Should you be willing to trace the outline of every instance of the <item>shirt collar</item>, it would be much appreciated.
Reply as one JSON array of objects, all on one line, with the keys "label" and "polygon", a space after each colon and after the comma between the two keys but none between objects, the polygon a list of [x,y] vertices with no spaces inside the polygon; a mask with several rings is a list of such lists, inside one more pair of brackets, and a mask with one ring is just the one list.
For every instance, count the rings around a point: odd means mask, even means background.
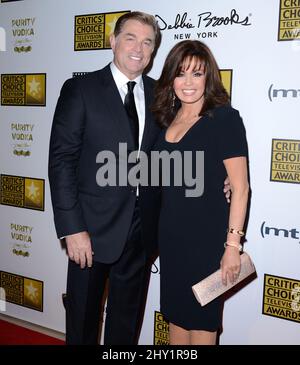
[{"label": "shirt collar", "polygon": [[112,63],[111,61],[110,67],[113,77],[117,87],[119,90],[123,88],[127,83],[129,81],[135,81],[137,85],[136,86],[140,87],[143,91],[143,88],[142,75],[140,75],[133,80],[129,80],[128,77],[123,74],[118,68],[113,61]]}]

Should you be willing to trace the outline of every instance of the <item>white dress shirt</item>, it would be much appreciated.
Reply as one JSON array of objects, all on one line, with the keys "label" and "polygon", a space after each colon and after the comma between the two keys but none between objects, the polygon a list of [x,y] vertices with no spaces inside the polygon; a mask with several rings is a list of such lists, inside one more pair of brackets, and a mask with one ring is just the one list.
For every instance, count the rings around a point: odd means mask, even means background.
[{"label": "white dress shirt", "polygon": [[111,71],[115,82],[123,102],[128,91],[127,82],[130,81],[135,81],[136,84],[133,90],[135,101],[139,122],[139,148],[140,150],[145,124],[145,100],[143,80],[141,75],[134,79],[135,80],[130,80],[118,69],[116,65],[112,62],[110,65]]}]

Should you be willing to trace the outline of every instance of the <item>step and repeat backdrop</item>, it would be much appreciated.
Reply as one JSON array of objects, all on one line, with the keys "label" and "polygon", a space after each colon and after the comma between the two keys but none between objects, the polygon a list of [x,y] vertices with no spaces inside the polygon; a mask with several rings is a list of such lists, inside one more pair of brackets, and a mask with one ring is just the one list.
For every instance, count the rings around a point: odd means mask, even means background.
[{"label": "step and repeat backdrop", "polygon": [[[41,325],[59,331],[64,332],[65,315],[62,298],[66,285],[67,256],[64,248],[56,237],[47,176],[48,148],[53,114],[62,83],[68,78],[102,68],[112,60],[109,36],[118,17],[128,11],[139,10],[154,14],[162,32],[162,41],[149,75],[158,79],[166,54],[176,42],[186,39],[198,39],[205,42],[212,50],[218,62],[224,84],[231,96],[232,105],[239,110],[245,124],[249,146],[250,174],[252,194],[245,249],[253,257],[258,276],[225,301],[221,344],[300,344],[300,222],[299,218],[300,186],[300,130],[299,126],[300,76],[300,0],[258,0],[248,1],[234,0],[172,1],[157,1],[51,0],[0,0],[0,64],[1,86],[0,128],[0,261],[1,313]],[[159,259],[153,266],[140,344],[168,344],[168,325],[159,311]]]}]

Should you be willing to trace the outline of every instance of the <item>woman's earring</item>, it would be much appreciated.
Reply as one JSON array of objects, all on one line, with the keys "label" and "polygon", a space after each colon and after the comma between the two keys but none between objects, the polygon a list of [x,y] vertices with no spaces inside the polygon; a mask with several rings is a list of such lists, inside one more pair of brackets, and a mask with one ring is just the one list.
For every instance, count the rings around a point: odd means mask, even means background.
[{"label": "woman's earring", "polygon": [[173,93],[172,100],[172,108],[174,108],[175,104],[175,100],[176,98],[175,93]]}]

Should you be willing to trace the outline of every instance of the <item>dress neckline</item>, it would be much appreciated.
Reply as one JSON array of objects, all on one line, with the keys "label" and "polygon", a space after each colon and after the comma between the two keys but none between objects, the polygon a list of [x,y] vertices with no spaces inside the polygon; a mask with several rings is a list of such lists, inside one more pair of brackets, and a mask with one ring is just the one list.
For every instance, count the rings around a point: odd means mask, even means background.
[{"label": "dress neckline", "polygon": [[202,116],[189,128],[187,130],[184,134],[180,139],[180,140],[172,142],[168,141],[166,138],[167,129],[165,130],[164,141],[169,144],[178,144],[188,135],[195,125],[196,125],[205,117],[204,115]]}]

